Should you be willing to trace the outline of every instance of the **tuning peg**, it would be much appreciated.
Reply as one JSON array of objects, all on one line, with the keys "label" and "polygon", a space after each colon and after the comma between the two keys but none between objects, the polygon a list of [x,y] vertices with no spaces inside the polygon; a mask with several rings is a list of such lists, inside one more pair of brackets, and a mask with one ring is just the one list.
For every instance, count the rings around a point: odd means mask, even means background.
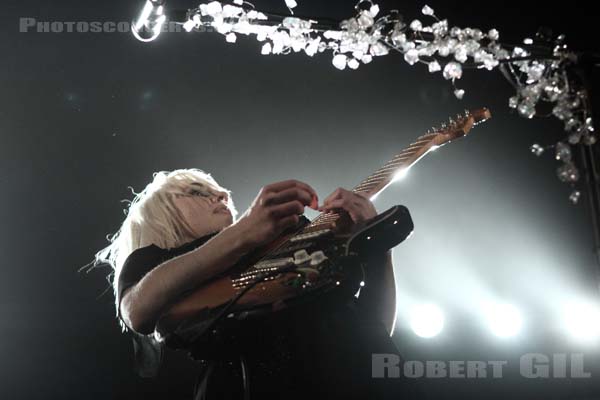
[{"label": "tuning peg", "polygon": [[447,125],[446,127],[446,123],[442,123],[441,126],[442,131],[444,129],[446,129]]},{"label": "tuning peg", "polygon": [[464,116],[467,117],[471,114],[470,113],[469,110],[465,109],[464,112]]},{"label": "tuning peg", "polygon": [[450,116],[449,119],[449,125],[451,125],[451,126],[455,124],[455,122]]}]

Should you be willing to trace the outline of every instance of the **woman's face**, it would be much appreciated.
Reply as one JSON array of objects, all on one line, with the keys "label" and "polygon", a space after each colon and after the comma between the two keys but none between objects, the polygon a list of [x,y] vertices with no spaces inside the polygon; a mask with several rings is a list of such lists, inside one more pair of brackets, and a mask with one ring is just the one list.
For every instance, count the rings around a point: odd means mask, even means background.
[{"label": "woman's face", "polygon": [[226,192],[212,188],[206,185],[192,183],[185,194],[176,194],[173,201],[183,217],[191,228],[191,233],[194,239],[214,232],[219,231],[233,223],[233,216],[232,211],[229,207],[230,202],[229,196]]}]

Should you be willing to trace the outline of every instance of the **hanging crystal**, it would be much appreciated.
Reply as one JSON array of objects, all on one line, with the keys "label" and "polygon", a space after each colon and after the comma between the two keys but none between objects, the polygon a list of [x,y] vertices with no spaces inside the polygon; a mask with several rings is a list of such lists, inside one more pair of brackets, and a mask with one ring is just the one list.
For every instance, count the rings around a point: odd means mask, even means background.
[{"label": "hanging crystal", "polygon": [[490,29],[488,33],[488,38],[493,41],[497,41],[499,38],[499,32],[495,29]]},{"label": "hanging crystal", "polygon": [[465,91],[462,89],[456,89],[455,91],[454,89],[454,94],[457,99],[462,99],[464,97]]},{"label": "hanging crystal", "polygon": [[432,16],[434,15],[434,11],[430,6],[426,5],[422,8],[422,13],[423,15]]},{"label": "hanging crystal", "polygon": [[555,147],[555,156],[556,160],[561,160],[565,162],[569,162],[571,159],[571,151],[570,146],[562,142],[558,142]]},{"label": "hanging crystal", "polygon": [[569,199],[572,204],[577,204],[579,200],[581,195],[580,191],[576,190],[575,190],[570,194]]},{"label": "hanging crystal", "polygon": [[343,54],[338,54],[333,58],[332,62],[335,67],[341,70],[345,69],[347,62],[347,56]]},{"label": "hanging crystal", "polygon": [[411,65],[413,65],[418,62],[419,58],[419,53],[416,49],[412,49],[407,52],[406,53],[404,56],[405,61]]},{"label": "hanging crystal", "polygon": [[518,111],[521,116],[531,119],[535,116],[535,107],[532,103],[528,102],[522,102],[518,107]]},{"label": "hanging crystal", "polygon": [[428,64],[428,69],[430,73],[432,73],[437,72],[441,70],[441,67],[439,63],[435,60],[429,63]]},{"label": "hanging crystal", "polygon": [[536,156],[541,156],[545,150],[542,146],[536,143],[537,144],[533,144],[530,148],[531,152]]},{"label": "hanging crystal", "polygon": [[564,164],[557,169],[557,176],[562,182],[566,182],[571,183],[576,182],[579,178],[579,171],[572,162]]},{"label": "hanging crystal", "polygon": [[444,68],[443,74],[444,78],[448,80],[453,79],[460,79],[462,75],[462,67],[459,63],[455,62],[449,62]]},{"label": "hanging crystal", "polygon": [[356,70],[359,66],[360,65],[358,61],[354,57],[347,62],[347,66],[351,69]]},{"label": "hanging crystal", "polygon": [[[201,4],[194,10],[190,10],[189,20],[183,26],[188,32],[200,27],[208,27],[224,36],[226,42],[235,43],[239,34],[254,35],[261,44],[261,54],[288,54],[302,51],[310,56],[327,51],[332,51],[332,64],[339,69],[357,69],[361,63],[370,63],[373,57],[387,55],[390,49],[399,50],[410,65],[425,63],[430,73],[441,71],[445,79],[454,82],[462,77],[463,64],[471,60],[469,65],[479,69],[493,70],[502,63],[516,87],[516,94],[509,98],[508,105],[526,119],[536,116],[536,107],[540,102],[549,103],[553,115],[563,121],[567,137],[555,146],[555,157],[564,162],[557,172],[562,180],[569,181],[578,179],[578,171],[572,162],[571,145],[582,143],[588,145],[596,144],[589,106],[589,100],[579,81],[573,80],[567,66],[572,65],[576,55],[567,48],[564,35],[558,36],[548,50],[550,58],[540,53],[546,45],[544,40],[525,39],[523,47],[507,47],[498,42],[501,34],[494,28],[484,33],[478,28],[453,26],[450,30],[448,20],[440,20],[429,5],[422,6],[421,12],[429,21],[412,20],[408,28],[397,11],[379,17],[379,6],[371,0],[359,0],[356,15],[341,22],[338,27],[323,31],[312,28],[317,21],[293,16],[285,17],[280,24],[261,23],[272,18],[252,7],[244,8],[245,0],[233,0],[229,4],[213,1]],[[297,0],[284,0],[290,11],[297,6]],[[454,95],[461,100],[466,91],[454,87]],[[532,146],[532,152],[539,155],[545,150],[540,145]],[[454,61],[440,62],[444,57],[451,57]],[[535,53],[529,50],[531,45],[536,45]]]},{"label": "hanging crystal", "polygon": [[413,31],[421,31],[423,27],[421,21],[420,21],[417,19],[416,19],[411,22],[410,27]]}]

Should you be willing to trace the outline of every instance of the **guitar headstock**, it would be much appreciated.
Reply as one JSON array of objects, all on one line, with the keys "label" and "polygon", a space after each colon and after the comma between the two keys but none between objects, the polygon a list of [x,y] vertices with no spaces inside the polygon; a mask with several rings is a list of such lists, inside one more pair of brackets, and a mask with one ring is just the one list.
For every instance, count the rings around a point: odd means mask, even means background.
[{"label": "guitar headstock", "polygon": [[464,114],[459,114],[454,118],[450,118],[448,122],[442,124],[428,133],[430,135],[435,135],[435,144],[439,146],[453,140],[467,135],[474,126],[491,118],[491,114],[487,107],[470,111],[465,109]]}]

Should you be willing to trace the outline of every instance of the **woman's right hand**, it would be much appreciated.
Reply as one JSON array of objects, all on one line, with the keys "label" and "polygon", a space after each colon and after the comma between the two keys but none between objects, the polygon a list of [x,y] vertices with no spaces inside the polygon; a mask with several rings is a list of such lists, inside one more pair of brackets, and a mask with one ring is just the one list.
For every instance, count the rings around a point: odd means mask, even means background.
[{"label": "woman's right hand", "polygon": [[261,245],[268,243],[280,236],[283,231],[299,223],[299,216],[303,214],[306,205],[316,210],[318,206],[318,196],[315,190],[306,183],[295,180],[286,180],[265,186],[261,189],[251,205],[242,216],[234,225],[239,229],[247,252]]}]

